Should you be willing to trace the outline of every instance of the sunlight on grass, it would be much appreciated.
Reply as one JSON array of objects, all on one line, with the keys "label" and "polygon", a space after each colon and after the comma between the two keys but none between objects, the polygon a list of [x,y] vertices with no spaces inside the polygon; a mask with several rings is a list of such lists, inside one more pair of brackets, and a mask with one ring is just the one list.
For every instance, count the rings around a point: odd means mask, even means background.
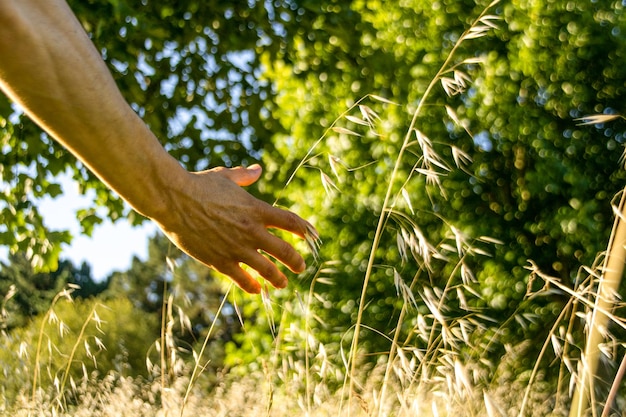
[{"label": "sunlight on grass", "polygon": [[[436,205],[447,204],[446,176],[456,174],[469,177],[473,157],[455,144],[430,136],[420,120],[426,107],[440,107],[446,126],[474,139],[472,132],[446,100],[467,92],[473,82],[466,68],[483,64],[483,58],[458,56],[461,45],[488,35],[502,23],[492,10],[499,1],[493,1],[451,45],[447,56],[414,107],[373,94],[360,98],[340,114],[294,166],[275,204],[290,193],[289,187],[303,170],[314,170],[330,202],[352,192],[341,184],[345,177],[371,168],[386,191],[365,202],[378,215],[369,245],[366,268],[353,270],[360,275],[360,298],[339,310],[320,289],[342,286],[334,277],[347,260],[322,258],[323,243],[314,228],[307,231],[304,242],[314,261],[301,279],[308,285],[293,293],[263,291],[257,302],[262,313],[253,325],[248,323],[250,301],[231,285],[226,289],[202,339],[193,344],[181,342],[180,334],[193,334],[194,324],[181,295],[169,291],[168,282],[164,282],[159,339],[152,341],[146,357],[148,376],[126,375],[121,358],[110,359],[121,370],[99,375],[98,366],[108,348],[102,337],[133,312],[131,304],[115,299],[117,310],[95,303],[72,303],[72,287],[61,291],[33,330],[5,337],[0,348],[7,384],[0,396],[0,411],[7,416],[256,416],[291,417],[518,416],[611,415],[612,407],[623,408],[624,398],[616,393],[626,370],[625,343],[615,336],[615,330],[626,330],[626,320],[620,314],[625,306],[617,292],[624,264],[622,237],[591,265],[580,268],[574,284],[546,273],[529,259],[526,280],[516,292],[523,295],[510,316],[488,315],[509,306],[505,297],[483,291],[479,280],[498,280],[501,270],[489,260],[503,243],[495,236],[473,235],[439,214]],[[352,167],[331,150],[343,138],[370,138],[392,142],[386,135],[387,113],[407,106],[408,125],[393,154],[383,154],[390,172],[381,172],[377,161],[360,161]],[[254,358],[240,358],[243,364],[228,363],[213,373],[209,349],[226,309],[233,309],[244,337],[253,344]],[[376,284],[393,290],[394,317],[382,317],[383,328],[367,322],[377,307],[369,292]],[[562,301],[553,322],[542,322],[525,308],[528,304],[557,298]],[[328,330],[323,317],[328,311],[354,319],[348,328]],[[511,343],[510,333],[541,328],[541,338]],[[583,125],[617,121],[619,114],[582,117]],[[615,210],[614,233],[621,237],[623,202]],[[410,187],[423,187],[430,201],[417,201]],[[165,261],[174,280],[180,271],[170,257]],[[425,218],[438,226],[435,239],[424,226]],[[381,254],[393,253],[398,263],[381,263]],[[338,341],[323,337],[326,331],[341,335]],[[368,344],[374,338],[385,348],[375,350]],[[267,328],[264,335],[256,334],[259,321]],[[126,331],[139,335],[141,328]],[[379,270],[386,281],[374,276]],[[546,311],[556,305],[545,302]]]}]

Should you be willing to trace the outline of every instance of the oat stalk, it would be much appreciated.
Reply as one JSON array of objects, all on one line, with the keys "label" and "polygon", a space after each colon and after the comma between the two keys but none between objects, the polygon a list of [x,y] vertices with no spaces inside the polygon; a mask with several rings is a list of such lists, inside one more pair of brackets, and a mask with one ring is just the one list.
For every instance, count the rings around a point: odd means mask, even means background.
[{"label": "oat stalk", "polygon": [[39,376],[41,356],[42,344],[43,342],[45,325],[49,322],[54,315],[54,307],[60,299],[65,298],[72,301],[71,294],[76,287],[71,286],[56,294],[51,303],[51,306],[42,319],[38,335],[33,374],[32,391],[32,401],[36,403],[37,397],[37,391],[39,380]]},{"label": "oat stalk", "polygon": [[[349,356],[349,370],[346,374],[348,381],[348,404],[352,402],[356,372],[359,340],[363,317],[363,313],[366,305],[366,295],[375,262],[375,254],[378,248],[383,231],[391,213],[391,200],[394,194],[396,179],[403,160],[404,153],[411,144],[411,140],[416,130],[417,121],[422,112],[423,107],[435,86],[440,82],[446,73],[452,69],[450,65],[457,50],[466,39],[472,39],[478,37],[476,29],[486,16],[489,9],[499,2],[499,0],[493,0],[483,11],[470,27],[459,38],[447,56],[440,68],[427,87],[414,113],[400,149],[396,158],[393,170],[388,181],[388,185],[379,217],[373,241],[364,278],[355,328]],[[456,76],[460,84],[465,81],[462,76]],[[349,415],[351,407],[347,406]],[[444,86],[451,85],[448,81]]]},{"label": "oat stalk", "polygon": [[230,283],[226,292],[223,297],[221,302],[205,338],[202,346],[195,360],[195,364],[188,384],[182,401],[180,412],[180,416],[183,417],[185,408],[194,385],[201,373],[206,367],[206,365],[201,365],[200,363],[214,329],[214,327],[222,311],[230,292],[233,287],[233,283]]},{"label": "oat stalk", "polygon": [[70,376],[70,372],[72,363],[74,362],[74,358],[76,355],[77,350],[84,338],[87,327],[91,321],[96,315],[96,309],[98,306],[98,304],[94,304],[91,311],[88,316],[83,323],[69,356],[67,360],[67,363],[63,373],[63,376],[60,384],[58,388],[57,399],[55,402],[60,403],[62,399],[64,393],[64,389]]},{"label": "oat stalk", "polygon": [[577,381],[576,390],[574,394],[569,417],[581,417],[591,405],[590,403],[593,389],[593,384],[600,358],[601,352],[599,348],[604,339],[604,335],[610,320],[610,313],[615,305],[617,291],[623,275],[626,258],[626,222],[623,216],[626,205],[626,188],[622,193],[619,205],[615,210],[616,216],[607,250],[607,255],[599,278],[598,291],[592,313],[588,336],[585,345],[584,356],[582,360],[582,368]]}]

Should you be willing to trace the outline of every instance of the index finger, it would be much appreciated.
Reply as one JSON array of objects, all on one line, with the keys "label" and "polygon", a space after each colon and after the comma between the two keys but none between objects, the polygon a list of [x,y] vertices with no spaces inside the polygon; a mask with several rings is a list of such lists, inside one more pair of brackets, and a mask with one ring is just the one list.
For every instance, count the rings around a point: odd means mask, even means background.
[{"label": "index finger", "polygon": [[292,212],[268,205],[263,217],[263,219],[267,227],[278,228],[295,234],[303,238],[308,234],[318,235],[316,229],[308,222]]}]

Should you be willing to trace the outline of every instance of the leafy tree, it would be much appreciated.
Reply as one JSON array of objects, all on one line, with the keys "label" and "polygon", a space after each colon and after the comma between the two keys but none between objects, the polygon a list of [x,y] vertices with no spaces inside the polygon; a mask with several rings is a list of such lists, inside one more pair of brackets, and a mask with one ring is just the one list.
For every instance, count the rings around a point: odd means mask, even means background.
[{"label": "leafy tree", "polygon": [[[126,98],[164,144],[169,152],[188,168],[199,170],[218,165],[228,166],[249,163],[257,158],[259,149],[272,146],[268,140],[275,125],[258,117],[267,100],[275,94],[270,83],[258,81],[261,70],[258,49],[275,55],[286,45],[282,19],[291,19],[294,13],[290,3],[270,3],[259,1],[217,2],[179,1],[159,2],[95,1],[70,1],[71,6],[101,52]],[[44,135],[2,96],[0,100],[0,179],[5,186],[0,201],[0,243],[9,246],[12,252],[28,252],[38,268],[55,269],[61,244],[70,241],[68,232],[49,232],[36,205],[37,198],[60,195],[62,189],[52,178],[69,169],[83,192],[92,188],[95,192],[94,204],[105,208],[106,216],[114,221],[124,216],[136,223],[143,221],[57,143]],[[91,207],[77,211],[85,232],[89,233],[100,220],[96,210]]]},{"label": "leafy tree", "polygon": [[[567,301],[562,292],[526,300],[527,290],[537,290],[528,280],[527,259],[573,288],[582,265],[592,265],[597,253],[604,249],[611,225],[610,199],[623,187],[624,174],[618,161],[624,140],[621,124],[579,127],[576,119],[590,113],[622,112],[624,91],[624,8],[620,2],[506,1],[493,7],[488,35],[465,40],[456,50],[445,73],[429,87],[465,30],[490,2],[459,0],[385,2],[381,1],[296,0],[279,2],[158,2],[72,2],[73,7],[105,57],[128,100],[165,143],[169,151],[191,169],[262,159],[267,171],[256,193],[277,196],[277,203],[310,218],[322,233],[321,261],[287,290],[273,293],[271,299],[252,299],[239,308],[249,328],[230,345],[254,355],[272,349],[272,329],[283,321],[261,313],[273,305],[293,306],[280,314],[306,315],[295,300],[313,293],[316,317],[310,331],[320,340],[339,349],[358,319],[367,324],[361,347],[370,352],[387,351],[395,326],[401,326],[402,339],[422,347],[415,335],[424,321],[436,325],[433,305],[454,322],[473,319],[471,342],[486,359],[503,355],[505,345],[546,339],[547,327]],[[70,168],[83,187],[96,189],[96,203],[106,207],[111,218],[134,215],[53,142],[44,137],[4,101],[0,105],[4,184],[0,240],[18,250],[30,248],[51,266],[53,242],[63,241],[67,235],[44,235],[34,198],[60,191],[49,178]],[[171,278],[160,254],[160,266],[136,266],[132,275],[112,277],[111,291],[130,294],[142,309],[158,311],[163,283]],[[379,236],[376,231],[390,181],[392,209]],[[96,220],[91,210],[80,212],[86,231]],[[405,305],[412,305],[408,318],[399,324]],[[373,259],[370,254],[374,237],[379,237]],[[521,325],[501,329],[512,318]],[[420,111],[412,127],[409,122],[419,106]],[[402,145],[408,131],[411,146]],[[367,306],[359,318],[359,302]],[[395,182],[390,178],[398,160]],[[361,296],[366,274],[369,282]]]},{"label": "leafy tree", "polygon": [[[454,275],[452,289],[468,289],[469,307],[453,291],[440,301],[449,319],[490,317],[496,324],[485,322],[478,327],[472,341],[486,357],[500,357],[506,344],[516,344],[523,340],[544,341],[549,330],[544,324],[553,322],[569,297],[560,292],[526,301],[527,291],[538,290],[528,282],[528,259],[573,288],[583,265],[593,266],[597,254],[605,248],[612,223],[610,200],[623,187],[624,175],[619,162],[623,140],[621,125],[582,127],[576,119],[590,113],[622,111],[624,73],[620,61],[625,23],[622,4],[606,2],[575,4],[565,1],[512,2],[498,4],[491,13],[503,18],[488,36],[464,42],[456,51],[452,65],[468,60],[446,76],[466,81],[468,86],[453,92],[449,79],[436,84],[417,119],[414,144],[404,155],[394,188],[396,214],[389,218],[375,257],[375,266],[365,295],[367,308],[362,321],[375,331],[367,334],[363,345],[366,351],[384,351],[400,313],[398,281],[407,284],[416,300],[415,321],[406,322],[407,338],[416,329],[418,316],[433,318],[427,294],[441,294]],[[265,56],[266,76],[278,91],[267,118],[279,120],[283,128],[274,135],[274,148],[262,156],[270,178],[261,191],[281,195],[278,203],[295,209],[314,222],[322,233],[323,281],[334,285],[315,284],[320,309],[314,331],[323,341],[336,344],[355,321],[360,293],[385,189],[411,118],[429,84],[456,42],[488,2],[417,0],[395,4],[367,1],[301,3],[299,26],[286,26],[292,41],[280,59]],[[402,230],[410,231],[415,242],[430,242],[437,250],[429,253],[447,261],[433,260],[428,269],[422,252],[413,263],[403,263]],[[426,150],[441,155],[440,166],[434,164],[429,177],[422,168]],[[368,112],[364,105],[372,111],[369,116],[377,121],[373,129],[360,125]],[[302,293],[313,283],[314,272],[298,286]],[[385,97],[399,105],[369,98],[358,102],[369,93]],[[491,255],[489,262],[463,253],[484,253]],[[522,325],[497,329],[511,318]],[[474,274],[462,277],[460,265]],[[456,161],[468,157],[457,169]]]},{"label": "leafy tree", "polygon": [[80,298],[95,296],[104,290],[106,283],[102,282],[94,282],[89,265],[84,263],[78,268],[69,260],[61,260],[57,269],[53,272],[35,272],[31,263],[23,254],[10,255],[7,264],[1,264],[0,275],[0,293],[5,299],[3,304],[5,320],[4,327],[9,329],[23,326],[33,317],[41,314],[48,310],[53,299],[60,292],[69,284],[75,284],[74,296]]}]

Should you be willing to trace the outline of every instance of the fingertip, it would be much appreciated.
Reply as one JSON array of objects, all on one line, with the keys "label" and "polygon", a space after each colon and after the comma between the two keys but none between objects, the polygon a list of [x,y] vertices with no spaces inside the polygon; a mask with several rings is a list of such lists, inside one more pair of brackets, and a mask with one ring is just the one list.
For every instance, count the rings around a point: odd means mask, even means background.
[{"label": "fingertip", "polygon": [[261,291],[261,287],[260,283],[238,266],[237,269],[227,274],[242,290],[250,294],[259,294]]},{"label": "fingertip", "polygon": [[246,292],[250,294],[260,294],[261,292],[261,286],[258,282],[253,280],[253,282],[248,282],[244,284],[239,283],[237,282],[241,289]]},{"label": "fingertip", "polygon": [[260,177],[262,172],[262,167],[258,164],[254,164],[248,167],[240,167],[237,171],[237,180],[234,181],[241,186],[247,186],[252,184],[257,181]]},{"label": "fingertip", "polygon": [[292,272],[299,274],[305,271],[306,267],[306,264],[303,258],[301,261],[297,266],[292,269]]},{"label": "fingertip", "polygon": [[257,172],[261,172],[262,170],[262,168],[260,164],[254,163],[256,164],[249,165],[251,166],[246,167],[247,170]]},{"label": "fingertip", "polygon": [[259,285],[256,286],[247,288],[243,290],[250,294],[257,295],[261,293],[261,286]]},{"label": "fingertip", "polygon": [[287,287],[288,285],[288,281],[285,277],[285,279],[279,282],[275,283],[273,283],[273,286],[277,289],[283,289]]},{"label": "fingertip", "polygon": [[240,186],[248,186],[256,182],[260,177],[262,170],[261,166],[257,164],[254,164],[248,167],[240,166],[231,168],[217,167],[205,172],[209,172],[217,174],[228,179],[236,184]]},{"label": "fingertip", "polygon": [[274,263],[270,261],[267,257],[258,252],[248,260],[247,264],[259,274],[259,276],[271,284],[275,288],[279,289],[284,288],[288,285],[288,278],[278,269]]},{"label": "fingertip", "polygon": [[246,167],[242,166],[241,165],[238,169],[241,173],[243,175],[250,179],[248,181],[254,182],[260,177],[262,173],[262,169],[261,165],[257,164],[256,164],[251,165]]}]

